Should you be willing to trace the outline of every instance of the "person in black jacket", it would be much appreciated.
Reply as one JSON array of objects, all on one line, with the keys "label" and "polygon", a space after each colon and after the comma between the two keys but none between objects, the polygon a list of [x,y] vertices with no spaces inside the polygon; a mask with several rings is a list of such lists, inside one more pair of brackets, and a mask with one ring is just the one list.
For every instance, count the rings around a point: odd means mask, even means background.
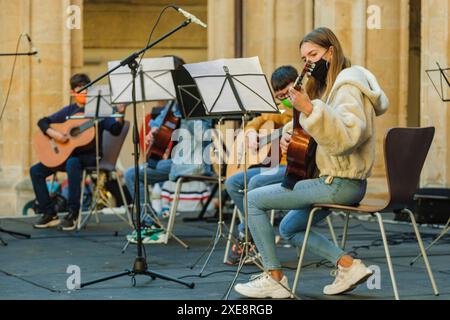
[{"label": "person in black jacket", "polygon": [[[92,143],[87,146],[76,149],[66,162],[61,167],[55,168],[48,168],[40,162],[31,167],[30,174],[39,209],[43,214],[41,218],[33,226],[40,229],[58,226],[65,231],[75,230],[76,226],[80,207],[81,186],[82,172],[84,167],[91,167],[96,165],[96,154],[95,143]],[[67,135],[49,127],[53,123],[64,123],[68,117],[78,113],[84,113],[84,107],[86,103],[86,92],[78,93],[76,92],[91,81],[86,74],[75,74],[70,78],[71,93],[74,98],[75,102],[61,109],[55,113],[38,121],[38,126],[43,133],[61,143],[68,141]],[[66,171],[69,185],[68,213],[61,222],[58,217],[48,191],[46,182],[46,178],[58,171]],[[120,134],[123,127],[123,119],[117,119],[107,118],[99,123],[99,145],[102,146],[101,141],[103,130],[107,130],[112,134],[116,136]],[[117,108],[119,113],[124,113],[125,109],[125,105],[119,105]]]}]

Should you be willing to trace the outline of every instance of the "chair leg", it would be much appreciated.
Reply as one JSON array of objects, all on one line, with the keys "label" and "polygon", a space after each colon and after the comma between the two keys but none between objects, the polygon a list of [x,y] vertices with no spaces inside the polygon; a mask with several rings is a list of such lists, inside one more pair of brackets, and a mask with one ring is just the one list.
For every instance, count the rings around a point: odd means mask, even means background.
[{"label": "chair leg", "polygon": [[81,183],[81,191],[80,202],[80,206],[79,213],[77,221],[77,229],[78,231],[81,229],[82,211],[83,213],[84,197],[85,184],[86,176],[86,172],[84,169],[83,171]]},{"label": "chair leg", "polygon": [[234,208],[232,217],[228,234],[226,247],[225,250],[223,263],[225,264],[227,261],[228,256],[231,245],[231,241],[233,232],[235,225],[237,214],[237,207],[235,206]]},{"label": "chair leg", "polygon": [[424,247],[422,239],[413,213],[408,209],[404,209],[403,211],[408,213],[410,217],[415,232],[419,247],[423,257],[424,261],[428,274],[435,296],[439,295],[439,291],[438,291],[432,271],[428,258],[426,251]]},{"label": "chair leg", "polygon": [[121,195],[122,201],[124,205],[125,208],[128,221],[129,226],[133,226],[131,215],[129,210],[128,205],[123,188],[121,183],[117,174],[117,172],[114,172],[114,177],[116,181]]},{"label": "chair leg", "polygon": [[400,300],[397,287],[394,270],[393,269],[391,258],[387,241],[387,239],[381,214],[377,212],[375,214],[378,219],[380,230],[382,237],[383,242],[387,261],[388,267],[389,270],[392,283],[394,294],[396,300]]},{"label": "chair leg", "polygon": [[343,231],[341,245],[342,250],[345,250],[346,242],[347,241],[348,227],[349,223],[350,215],[349,213],[345,213],[346,215]]},{"label": "chair leg", "polygon": [[270,218],[270,222],[272,226],[274,226],[275,214],[275,210],[272,209],[271,211]]},{"label": "chair leg", "polygon": [[304,256],[306,251],[307,243],[309,236],[313,220],[314,214],[321,208],[313,208],[309,215],[307,226],[305,233],[304,239],[301,250],[297,268],[293,285],[292,290],[292,294],[295,295],[297,288],[302,265]]},{"label": "chair leg", "polygon": [[[433,240],[425,249],[425,251],[426,251],[436,244],[437,242],[449,232],[450,232],[450,218],[449,218],[446,224],[443,229],[443,230],[438,236],[438,237]],[[420,252],[419,255],[414,258],[410,263],[411,267],[422,255]]]},{"label": "chair leg", "polygon": [[337,247],[339,247],[338,243],[334,229],[332,221],[330,217],[331,214],[327,216],[326,219],[333,242]]},{"label": "chair leg", "polygon": [[176,214],[178,206],[181,189],[183,182],[183,178],[179,178],[176,184],[176,188],[172,205],[169,216],[169,220],[168,222],[166,235],[165,244],[167,244],[171,234],[173,232],[173,228],[176,216]]}]

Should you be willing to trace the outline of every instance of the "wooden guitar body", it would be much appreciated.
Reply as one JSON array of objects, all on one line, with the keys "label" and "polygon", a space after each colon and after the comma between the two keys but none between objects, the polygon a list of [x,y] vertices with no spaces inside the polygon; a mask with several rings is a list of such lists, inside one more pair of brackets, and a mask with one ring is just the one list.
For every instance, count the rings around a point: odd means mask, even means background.
[{"label": "wooden guitar body", "polygon": [[60,143],[44,134],[39,129],[37,132],[34,139],[34,144],[38,159],[46,166],[50,168],[60,167],[71,155],[76,148],[82,147],[87,145],[93,141],[95,137],[95,129],[91,120],[81,119],[69,120],[63,123],[51,124],[50,127],[68,135],[69,139],[66,143]]},{"label": "wooden guitar body", "polygon": [[256,151],[247,150],[247,160],[245,166],[242,149],[244,144],[244,133],[241,131],[235,140],[228,159],[226,177],[228,178],[236,173],[244,171],[244,168],[248,169],[254,166],[263,166],[271,163],[269,158],[272,145],[271,143],[272,139],[267,138],[271,136],[275,129],[275,123],[272,121],[266,121],[260,128],[259,132],[264,138],[260,139],[259,146]]},{"label": "wooden guitar body", "polygon": [[[314,139],[298,125],[299,126],[294,127],[292,136],[287,153],[287,162],[288,164],[286,169],[285,178],[282,185],[284,187],[292,190],[298,181],[304,179],[309,179],[313,177],[316,169],[315,160],[315,154],[317,145]],[[294,109],[294,123],[299,124],[299,112]]]},{"label": "wooden guitar body", "polygon": [[180,122],[180,118],[176,117],[171,110],[169,110],[162,124],[154,136],[154,141],[148,150],[147,155],[147,161],[151,159],[155,161],[162,160],[167,152],[171,153],[169,149],[173,146],[172,138],[172,134],[179,126]]}]

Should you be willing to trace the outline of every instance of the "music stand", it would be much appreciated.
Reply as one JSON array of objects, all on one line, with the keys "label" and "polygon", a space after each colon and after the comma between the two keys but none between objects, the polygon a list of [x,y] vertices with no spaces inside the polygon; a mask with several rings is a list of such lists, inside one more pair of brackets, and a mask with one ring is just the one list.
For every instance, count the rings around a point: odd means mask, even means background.
[{"label": "music stand", "polygon": [[[175,68],[175,62],[173,57],[163,57],[159,58],[154,58],[142,59],[140,66],[139,64],[136,85],[136,102],[143,102],[143,119],[145,123],[145,102],[172,100],[176,99],[175,88],[171,73]],[[111,90],[111,98],[113,103],[132,103],[132,91],[133,77],[130,69],[127,65],[118,68],[109,75],[109,82]],[[167,232],[167,228],[165,228],[154,209],[148,201],[147,193],[148,189],[148,184],[147,170],[144,171],[144,206],[138,216],[142,219],[148,215],[160,228]],[[184,242],[171,232],[170,233],[172,237],[185,248],[189,248]],[[112,61],[108,63],[109,69],[113,69],[120,65],[120,61]],[[147,166],[146,156],[147,150],[144,142],[144,154],[143,165]],[[122,249],[122,254],[126,251],[131,241],[127,240],[126,244]],[[146,135],[146,124],[143,122],[144,138]],[[141,212],[143,212],[143,216],[141,218]]]},{"label": "music stand", "polygon": [[206,254],[212,245],[212,248],[199,274],[200,277],[209,261],[213,252],[221,237],[224,237],[223,231],[223,227],[226,227],[223,220],[222,207],[222,156],[223,146],[221,138],[221,128],[223,116],[216,114],[211,114],[207,113],[197,86],[194,80],[184,66],[172,71],[173,79],[175,84],[177,99],[182,112],[185,119],[195,120],[198,119],[202,120],[207,119],[218,120],[219,130],[219,147],[217,148],[219,153],[218,157],[219,173],[218,177],[219,213],[218,226],[215,237],[207,248],[190,267],[190,270],[194,268]]},{"label": "music stand", "polygon": [[[189,25],[193,20],[188,19],[156,40],[150,43],[145,47],[133,53],[124,59],[117,65],[96,79],[79,90],[80,92],[94,84],[123,66],[128,66],[131,72],[132,77],[131,86],[131,97],[133,109],[133,135],[134,157],[134,165],[136,179],[139,176],[139,136],[137,120],[137,116],[136,79],[138,74],[139,64],[136,60],[148,50],[179,30]],[[140,200],[139,192],[135,192],[135,206],[137,225],[137,255],[134,261],[132,270],[128,270],[108,277],[81,284],[80,288],[88,286],[97,283],[106,281],[124,276],[129,276],[134,279],[136,275],[143,275],[151,277],[153,280],[158,278],[178,283],[186,286],[192,289],[196,284],[190,283],[155,272],[148,269],[148,265],[145,257],[143,254],[143,247],[141,233]],[[139,180],[135,179],[135,190],[139,190]]]},{"label": "music stand", "polygon": [[[223,59],[209,62],[185,65],[185,67],[192,77],[197,85],[204,105],[206,109],[207,114],[216,115],[235,116],[240,115],[242,119],[242,131],[245,132],[245,126],[247,119],[250,114],[261,113],[280,113],[275,102],[266,77],[263,72],[258,57],[253,58],[231,59]],[[247,175],[247,140],[245,136],[243,140],[244,176],[244,211],[245,239],[240,261],[237,270],[236,274],[223,299],[228,299],[231,290],[239,275],[248,256],[250,248],[248,222]],[[217,239],[223,234],[220,225],[218,231]]]},{"label": "music stand", "polygon": [[[449,75],[450,67],[449,67],[442,69],[438,62],[436,62],[438,69],[434,69],[426,70],[426,72],[435,89],[442,101],[443,102],[450,102],[450,84]],[[435,74],[439,74],[439,80],[434,81],[432,75],[437,75]]]}]

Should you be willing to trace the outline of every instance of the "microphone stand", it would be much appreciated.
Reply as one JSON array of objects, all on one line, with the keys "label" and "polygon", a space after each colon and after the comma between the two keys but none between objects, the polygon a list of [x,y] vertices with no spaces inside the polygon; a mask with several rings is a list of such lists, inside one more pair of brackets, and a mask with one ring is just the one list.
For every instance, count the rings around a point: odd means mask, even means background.
[{"label": "microphone stand", "polygon": [[133,269],[115,275],[81,284],[80,288],[124,276],[128,276],[132,277],[133,285],[135,285],[135,276],[140,275],[150,276],[153,280],[158,278],[178,283],[186,286],[192,289],[196,285],[193,283],[188,283],[178,279],[159,273],[149,270],[146,259],[143,255],[143,247],[141,233],[141,210],[140,203],[139,180],[139,136],[137,118],[136,95],[136,78],[138,71],[139,65],[136,59],[142,54],[174,33],[190,24],[192,20],[188,19],[167,33],[144,48],[131,54],[131,55],[121,61],[119,65],[113,68],[79,90],[81,92],[99,81],[119,68],[127,65],[131,69],[132,77],[133,125],[134,164],[135,174],[135,201],[134,205],[136,218],[137,246],[137,256],[134,262]]},{"label": "microphone stand", "polygon": [[0,53],[0,57],[3,56],[32,56],[38,54],[37,50],[32,52],[22,53]]}]

